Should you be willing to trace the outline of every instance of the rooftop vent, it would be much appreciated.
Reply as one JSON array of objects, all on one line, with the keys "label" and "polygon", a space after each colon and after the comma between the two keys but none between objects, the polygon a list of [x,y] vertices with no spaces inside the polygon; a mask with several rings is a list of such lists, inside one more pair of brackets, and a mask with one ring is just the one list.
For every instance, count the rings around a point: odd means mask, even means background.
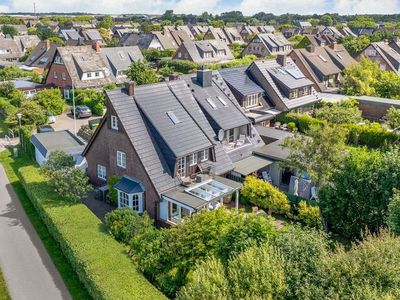
[{"label": "rooftop vent", "polygon": [[129,82],[125,82],[125,91],[129,96],[133,96],[134,94],[135,86],[135,82],[131,81],[127,81]]},{"label": "rooftop vent", "polygon": [[212,70],[204,69],[202,69],[197,71],[197,82],[203,87],[208,87],[212,86]]}]

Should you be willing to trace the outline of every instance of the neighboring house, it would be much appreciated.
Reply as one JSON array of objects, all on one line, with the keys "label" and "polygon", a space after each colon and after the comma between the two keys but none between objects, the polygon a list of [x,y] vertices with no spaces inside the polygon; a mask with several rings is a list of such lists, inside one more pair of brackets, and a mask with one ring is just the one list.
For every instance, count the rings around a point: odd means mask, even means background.
[{"label": "neighboring house", "polygon": [[181,39],[187,40],[187,38],[191,40],[193,40],[195,39],[191,31],[187,25],[184,25],[180,26],[165,26],[163,27],[163,31],[165,34],[168,33],[173,34],[173,36],[178,36],[182,35]]},{"label": "neighboring house", "polygon": [[239,44],[243,44],[244,42],[244,41],[238,29],[234,27],[224,27],[223,30],[227,39],[227,43],[230,44],[236,43]]},{"label": "neighboring house", "polygon": [[[179,223],[184,216],[189,216],[203,209],[214,209],[231,200],[234,193],[235,204],[238,205],[238,191],[241,187],[240,183],[230,179],[236,162],[249,157],[253,157],[253,151],[264,144],[225,84],[219,73],[201,69],[197,75],[188,75],[181,79],[153,84],[138,86],[128,83],[125,88],[106,92],[107,112],[83,153],[88,162],[88,174],[92,183],[98,186],[105,186],[108,178],[114,174],[122,177],[116,185],[119,207],[128,207],[141,213],[145,211],[160,223],[169,225]],[[262,163],[258,160],[254,171],[264,168],[270,161],[264,159]]]},{"label": "neighboring house", "polygon": [[76,41],[80,40],[82,37],[77,30],[73,29],[61,29],[59,33],[59,37],[65,41],[70,41],[68,40]]},{"label": "neighboring house", "polygon": [[300,21],[296,23],[298,24],[298,25],[301,29],[313,27],[311,23],[307,21]]},{"label": "neighboring house", "polygon": [[24,55],[29,48],[34,47],[41,41],[37,36],[33,35],[34,36],[16,36],[12,38],[0,38],[0,60],[11,62],[15,62]]},{"label": "neighboring house", "polygon": [[258,26],[248,26],[246,25],[242,27],[239,32],[245,42],[249,42],[256,34],[260,33],[257,27]]},{"label": "neighboring house", "polygon": [[105,45],[105,42],[102,37],[100,33],[97,29],[85,29],[80,31],[81,35],[84,39],[86,43],[91,44],[98,42],[101,44],[99,45]]},{"label": "neighboring house", "polygon": [[17,44],[18,47],[23,54],[25,54],[27,50],[31,48],[35,48],[40,42],[40,40],[38,36],[36,35],[26,35],[22,36],[16,36],[13,38]]},{"label": "neighboring house", "polygon": [[53,60],[57,47],[59,47],[62,45],[45,40],[47,41],[40,42],[35,48],[27,59],[24,63],[27,66],[41,70],[41,71],[48,70]]},{"label": "neighboring house", "polygon": [[119,39],[121,39],[124,34],[133,33],[138,33],[138,30],[134,28],[120,28],[114,27],[113,31],[112,29],[113,36]]},{"label": "neighboring house", "polygon": [[299,34],[301,34],[301,30],[299,28],[295,27],[287,28],[288,27],[283,27],[281,30],[281,31],[285,38],[290,38]]},{"label": "neighboring house", "polygon": [[56,33],[58,33],[60,29],[60,28],[57,22],[52,22],[47,24],[41,25],[37,25],[36,27],[38,30],[49,29],[53,32]]},{"label": "neighboring house", "polygon": [[23,25],[8,24],[4,24],[4,25],[14,27],[17,31],[19,36],[20,35],[26,35],[28,34],[28,30],[27,26],[23,24]]},{"label": "neighboring house", "polygon": [[389,43],[390,47],[392,47],[396,52],[400,53],[400,37],[396,36],[393,41]]},{"label": "neighboring house", "polygon": [[85,88],[95,88],[100,87],[108,83],[112,82],[110,71],[106,66],[100,54],[101,50],[99,44],[92,46],[87,45],[83,46],[70,46],[58,47],[55,54],[46,78],[46,84],[53,85],[63,90],[64,96],[66,99],[70,99],[72,87],[84,89]]},{"label": "neighboring house", "polygon": [[193,25],[189,27],[192,34],[195,38],[198,36],[204,36],[207,32],[211,26],[205,25]]},{"label": "neighboring house", "polygon": [[[396,51],[394,47],[392,47],[386,42],[376,42],[372,43],[357,56],[358,61],[362,56],[367,57],[373,61],[378,63],[380,70],[392,71],[400,76],[400,53]],[[396,43],[392,43],[393,46]]]},{"label": "neighboring house", "polygon": [[314,87],[318,92],[329,91],[337,91],[340,82],[343,78],[343,73],[344,69],[356,63],[356,62],[342,45],[334,43],[332,46],[316,47],[311,45],[304,49],[295,49],[290,53],[290,57],[305,76],[314,82]]},{"label": "neighboring house", "polygon": [[270,102],[266,96],[263,88],[254,81],[248,71],[248,67],[239,67],[241,68],[220,69],[220,73],[226,83],[232,92],[239,104],[244,110],[246,115],[252,122],[254,124],[265,126],[269,125],[269,121],[273,119],[281,112],[274,109],[274,104]]},{"label": "neighboring house", "polygon": [[125,33],[121,38],[119,44],[119,46],[137,46],[141,49],[152,49],[165,50],[160,42],[160,41],[157,36],[153,33],[144,34],[132,33]]},{"label": "neighboring house", "polygon": [[185,42],[180,45],[173,57],[173,59],[188,60],[201,64],[222,62],[227,61],[234,59],[234,57],[231,51],[226,43],[220,40],[203,40],[201,41],[195,41]]},{"label": "neighboring house", "polygon": [[356,28],[352,30],[354,33],[355,34],[358,36],[364,35],[368,36],[372,35],[375,31],[375,29],[373,28]]},{"label": "neighboring house", "polygon": [[260,57],[271,56],[269,55],[289,53],[292,48],[292,44],[281,34],[263,33],[259,33],[261,34],[256,34],[243,51],[243,54],[247,55],[251,54]]},{"label": "neighboring house", "polygon": [[349,36],[353,37],[357,37],[357,36],[349,27],[345,26],[343,26],[340,30],[339,28],[339,32],[345,37]]},{"label": "neighboring house", "polygon": [[164,32],[153,32],[154,35],[157,39],[161,45],[162,50],[176,50],[179,46],[181,44],[186,41],[191,41],[191,40],[188,35],[185,31],[173,31],[171,32],[168,31]]},{"label": "neighboring house", "polygon": [[210,26],[204,37],[204,39],[209,40],[221,40],[227,44],[229,44],[228,38],[222,28],[215,28]]},{"label": "neighboring house", "polygon": [[15,88],[21,91],[25,94],[27,98],[31,98],[34,95],[39,91],[44,89],[49,88],[49,86],[44,84],[37,83],[30,81],[20,79],[17,79],[9,81],[14,84]]},{"label": "neighboring house", "polygon": [[310,45],[313,45],[317,47],[320,46],[328,46],[337,43],[337,39],[330,35],[326,35],[316,34],[318,35],[310,34],[306,34],[308,35],[304,35],[304,37],[299,43],[296,47],[297,48],[305,48]]},{"label": "neighboring house", "polygon": [[331,36],[335,39],[339,39],[345,36],[335,27],[333,26],[321,26],[318,30],[318,34],[321,35],[326,35]]},{"label": "neighboring house", "polygon": [[125,74],[125,72],[133,62],[144,59],[142,54],[138,46],[130,46],[128,47],[115,47],[103,48],[100,50],[100,54],[106,66],[110,72],[113,82],[120,84],[126,81],[127,77]]},{"label": "neighboring house", "polygon": [[41,166],[48,160],[49,156],[52,152],[58,151],[62,151],[72,156],[73,157],[77,167],[86,168],[86,159],[81,155],[86,145],[68,130],[63,131],[48,132],[33,134],[31,138],[31,142],[35,149],[35,159],[37,163]]}]

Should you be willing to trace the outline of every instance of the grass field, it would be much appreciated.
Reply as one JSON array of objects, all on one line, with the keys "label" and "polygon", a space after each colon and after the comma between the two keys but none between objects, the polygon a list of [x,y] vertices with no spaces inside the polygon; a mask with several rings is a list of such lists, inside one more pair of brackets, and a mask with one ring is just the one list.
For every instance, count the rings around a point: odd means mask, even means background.
[{"label": "grass field", "polygon": [[10,300],[10,298],[5,281],[1,269],[0,271],[0,300]]}]

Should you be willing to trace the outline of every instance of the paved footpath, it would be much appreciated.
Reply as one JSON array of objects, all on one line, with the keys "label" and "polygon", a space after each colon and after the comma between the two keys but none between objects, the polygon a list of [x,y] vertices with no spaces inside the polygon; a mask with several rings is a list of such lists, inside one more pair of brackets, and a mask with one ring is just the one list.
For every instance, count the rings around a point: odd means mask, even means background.
[{"label": "paved footpath", "polygon": [[17,196],[9,183],[7,176],[2,165],[0,163],[0,265],[12,300],[47,300],[72,299],[61,277],[53,263],[40,239],[27,216]]}]

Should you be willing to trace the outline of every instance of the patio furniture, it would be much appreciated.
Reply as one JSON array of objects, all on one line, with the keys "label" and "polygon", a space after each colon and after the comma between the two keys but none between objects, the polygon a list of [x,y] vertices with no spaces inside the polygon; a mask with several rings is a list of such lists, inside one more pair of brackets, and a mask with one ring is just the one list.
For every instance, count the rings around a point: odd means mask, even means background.
[{"label": "patio furniture", "polygon": [[246,136],[241,134],[239,137],[239,138],[236,143],[236,146],[239,147],[245,144]]},{"label": "patio furniture", "polygon": [[272,183],[272,179],[267,171],[262,171],[262,177],[264,180],[270,182],[268,183]]}]

